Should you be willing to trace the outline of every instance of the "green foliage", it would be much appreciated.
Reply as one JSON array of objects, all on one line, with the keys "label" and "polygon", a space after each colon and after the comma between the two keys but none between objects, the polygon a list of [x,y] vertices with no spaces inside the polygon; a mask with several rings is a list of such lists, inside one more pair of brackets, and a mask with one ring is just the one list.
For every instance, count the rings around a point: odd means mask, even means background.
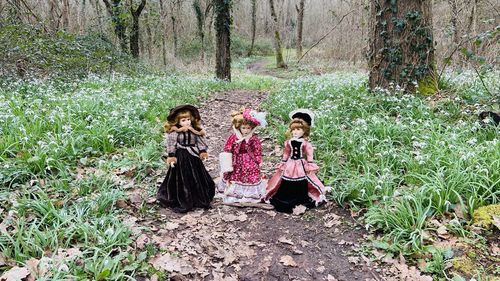
[{"label": "green foliage", "polygon": [[[478,207],[491,204],[498,204],[500,196],[500,150],[499,129],[495,127],[483,128],[478,123],[476,114],[471,112],[470,104],[489,95],[480,84],[469,76],[452,77],[448,81],[451,88],[456,89],[457,97],[431,105],[424,98],[393,91],[367,92],[366,75],[355,73],[336,73],[331,75],[303,78],[292,80],[271,95],[266,106],[268,111],[280,121],[270,125],[277,139],[282,143],[289,112],[297,108],[310,108],[318,115],[311,136],[315,151],[315,158],[322,162],[320,176],[326,184],[333,187],[331,198],[340,203],[347,202],[355,209],[367,209],[365,219],[367,227],[383,231],[388,241],[394,241],[394,246],[405,253],[422,250],[425,245],[423,238],[424,231],[432,229],[427,222],[432,218],[439,218],[454,211],[455,206],[461,206],[469,219]],[[499,87],[498,72],[493,72],[485,75],[485,83],[492,88]],[[461,222],[457,222],[456,231],[463,233]]]},{"label": "green foliage", "polygon": [[23,25],[0,25],[0,56],[5,66],[0,76],[17,77],[17,64],[26,69],[26,77],[57,77],[63,79],[71,79],[84,77],[90,74],[104,74],[112,72],[118,72],[126,74],[148,73],[145,67],[138,63],[126,54],[117,51],[111,41],[101,34],[76,35],[60,31],[52,35],[46,33],[39,26]]},{"label": "green foliage", "polygon": [[[268,89],[276,83],[274,79],[249,75],[238,76],[232,83],[204,77],[148,76],[134,78],[119,76],[109,79],[94,77],[68,82],[57,80],[14,81],[10,79],[0,80],[0,220],[7,231],[0,232],[0,252],[3,257],[20,265],[32,257],[50,261],[51,280],[126,280],[157,271],[147,264],[147,259],[158,252],[154,245],[147,244],[144,252],[129,252],[133,238],[127,219],[130,215],[117,206],[117,202],[125,199],[126,184],[122,182],[123,178],[117,181],[116,170],[124,170],[134,184],[140,186],[150,193],[155,187],[151,174],[154,169],[163,169],[162,153],[164,149],[162,126],[170,108],[181,103],[196,103],[212,92],[238,88],[261,90]],[[144,199],[135,216],[144,215],[153,211]],[[59,252],[78,251],[67,258],[58,258]],[[58,270],[62,263],[68,270]]]}]

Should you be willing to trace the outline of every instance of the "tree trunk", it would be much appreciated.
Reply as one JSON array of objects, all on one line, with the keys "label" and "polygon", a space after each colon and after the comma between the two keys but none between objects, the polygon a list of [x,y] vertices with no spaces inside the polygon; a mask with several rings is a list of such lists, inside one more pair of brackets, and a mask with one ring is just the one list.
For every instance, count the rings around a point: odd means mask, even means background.
[{"label": "tree trunk", "polygon": [[146,43],[146,47],[148,54],[148,58],[151,62],[152,58],[152,49],[153,43],[152,32],[149,20],[149,11],[145,11],[147,12],[144,15],[144,20],[146,27],[146,32],[147,38]]},{"label": "tree trunk", "polygon": [[431,0],[398,0],[394,1],[371,1],[371,24],[369,66],[370,70],[369,85],[372,90],[378,87],[387,88],[398,85],[408,92],[414,92],[418,89],[421,94],[431,94],[436,92],[437,88],[434,67],[434,49],[433,44]]},{"label": "tree trunk", "polygon": [[297,31],[296,50],[296,54],[298,60],[302,57],[302,42],[303,24],[304,12],[305,0],[300,0],[299,6],[296,6],[297,14]]},{"label": "tree trunk", "polygon": [[141,2],[139,6],[135,10],[133,7],[133,0],[130,0],[130,12],[132,16],[132,26],[130,34],[130,49],[131,53],[134,58],[139,58],[140,53],[139,48],[139,34],[140,30],[139,22],[140,16],[146,4],[146,0],[141,0]]},{"label": "tree trunk", "polygon": [[163,65],[166,66],[167,66],[166,48],[166,46],[167,26],[165,21],[166,17],[166,13],[165,9],[163,5],[163,0],[159,0],[160,10],[160,20],[162,32],[161,38],[162,48],[162,55]]},{"label": "tree trunk", "polygon": [[286,68],[286,65],[283,59],[283,55],[282,46],[279,29],[278,19],[275,10],[274,6],[274,2],[273,0],[269,0],[270,7],[271,11],[271,15],[274,23],[274,32],[275,38],[274,43],[276,55],[276,60],[277,68]]},{"label": "tree trunk", "polygon": [[458,23],[457,25],[458,19],[458,15],[457,0],[448,0],[451,10],[451,15],[450,24],[452,29],[453,35],[452,39],[455,46],[457,46],[459,44],[459,40]]},{"label": "tree trunk", "polygon": [[176,15],[180,14],[180,0],[173,0],[173,2],[171,8],[171,17],[174,46],[174,57],[178,57],[178,33],[177,20]]},{"label": "tree trunk", "polygon": [[69,22],[70,14],[69,16],[70,9],[69,0],[63,0],[62,3],[63,4],[61,16],[62,22],[62,27],[65,31],[69,31]]},{"label": "tree trunk", "polygon": [[96,12],[99,29],[99,31],[102,35],[103,31],[103,17],[102,8],[100,2],[100,0],[96,0],[94,1],[90,1],[91,5],[93,2],[94,7]]},{"label": "tree trunk", "polygon": [[216,35],[216,77],[220,79],[230,81],[231,79],[231,71],[230,36],[231,20],[230,9],[231,3],[227,0],[215,0],[215,7],[216,17],[215,21]]},{"label": "tree trunk", "polygon": [[193,7],[195,14],[197,22],[197,32],[200,39],[201,49],[201,62],[204,63],[205,58],[204,36],[205,38],[204,30],[205,14],[202,9],[200,0],[195,0],[193,3]]},{"label": "tree trunk", "polygon": [[79,15],[80,20],[79,21],[79,33],[82,34],[84,33],[86,26],[86,0],[82,0],[81,7]]},{"label": "tree trunk", "polygon": [[252,56],[253,54],[255,41],[256,31],[256,13],[257,7],[256,0],[251,0],[251,15],[252,19],[251,26],[251,45],[248,54],[248,56]]},{"label": "tree trunk", "polygon": [[59,19],[58,10],[59,8],[56,0],[50,0],[49,3],[49,23],[50,29],[52,32],[56,32],[58,30],[59,26]]},{"label": "tree trunk", "polygon": [[103,0],[109,15],[111,16],[114,27],[114,31],[119,40],[122,51],[128,52],[127,40],[126,31],[126,25],[124,17],[122,15],[122,9],[121,0],[111,0],[113,1],[112,5],[108,0]]}]

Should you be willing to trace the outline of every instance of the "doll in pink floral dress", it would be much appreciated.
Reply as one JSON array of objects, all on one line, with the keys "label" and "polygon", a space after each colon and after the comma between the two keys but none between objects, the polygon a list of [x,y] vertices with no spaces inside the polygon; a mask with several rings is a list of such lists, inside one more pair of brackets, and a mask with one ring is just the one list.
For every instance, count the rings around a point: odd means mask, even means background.
[{"label": "doll in pink floral dress", "polygon": [[232,171],[223,173],[223,176],[218,186],[218,192],[223,194],[223,203],[259,203],[265,192],[265,185],[262,180],[260,172],[260,165],[262,161],[262,152],[261,143],[258,137],[253,133],[257,126],[265,127],[266,123],[264,113],[248,109],[243,109],[238,112],[231,113],[233,128],[233,132],[228,138],[224,147],[224,151],[232,154]]},{"label": "doll in pink floral dress", "polygon": [[299,109],[290,113],[291,120],[287,134],[290,138],[285,141],[282,162],[278,165],[277,170],[273,176],[268,182],[267,187],[266,194],[264,199],[272,204],[277,211],[291,213],[296,206],[303,205],[310,208],[317,206],[326,201],[325,193],[328,191],[315,174],[319,169],[313,158],[313,148],[308,139],[311,127],[314,120],[314,114],[310,111],[306,109]]}]

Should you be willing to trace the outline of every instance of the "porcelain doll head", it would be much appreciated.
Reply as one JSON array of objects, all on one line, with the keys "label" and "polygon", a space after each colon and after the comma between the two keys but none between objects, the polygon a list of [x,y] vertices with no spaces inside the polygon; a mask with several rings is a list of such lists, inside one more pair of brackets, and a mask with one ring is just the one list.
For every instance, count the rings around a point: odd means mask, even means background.
[{"label": "porcelain doll head", "polygon": [[250,134],[258,125],[262,127],[266,125],[265,118],[265,113],[259,113],[253,110],[243,108],[239,110],[241,111],[236,111],[231,114],[233,127],[241,132],[242,136],[246,136]]},{"label": "porcelain doll head", "polygon": [[300,138],[302,137],[307,140],[310,134],[310,126],[304,120],[297,118],[295,118],[290,122],[289,127],[286,133],[286,137],[289,138],[293,137],[294,138]]},{"label": "porcelain doll head", "polygon": [[201,130],[201,123],[200,116],[198,110],[194,106],[188,105],[183,105],[172,109],[168,117],[167,116],[167,121],[164,126],[166,131],[169,132],[172,127],[178,127],[176,128],[187,127],[192,127],[197,130]]}]

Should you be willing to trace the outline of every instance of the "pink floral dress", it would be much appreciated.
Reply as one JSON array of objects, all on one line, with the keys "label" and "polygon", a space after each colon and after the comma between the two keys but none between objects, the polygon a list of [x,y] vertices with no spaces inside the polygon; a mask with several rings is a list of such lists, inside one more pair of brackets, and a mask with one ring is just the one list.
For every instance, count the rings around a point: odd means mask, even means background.
[{"label": "pink floral dress", "polygon": [[262,161],[262,149],[260,140],[254,135],[244,138],[234,133],[228,137],[223,151],[232,153],[233,172],[225,172],[218,186],[218,192],[223,194],[223,201],[226,203],[245,203],[243,202],[255,203],[259,202],[265,193],[265,185],[262,181],[260,171],[260,165]]}]

